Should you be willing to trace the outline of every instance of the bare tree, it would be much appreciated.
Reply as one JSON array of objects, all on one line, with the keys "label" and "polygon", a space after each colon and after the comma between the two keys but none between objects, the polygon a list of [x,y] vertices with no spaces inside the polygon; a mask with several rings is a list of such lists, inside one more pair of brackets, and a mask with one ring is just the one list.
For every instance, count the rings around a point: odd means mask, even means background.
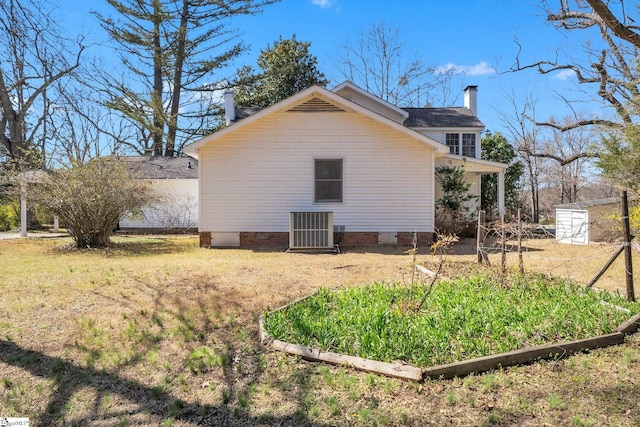
[{"label": "bare tree", "polygon": [[579,193],[583,186],[588,187],[591,180],[588,173],[593,163],[593,159],[598,155],[593,151],[597,140],[596,131],[591,127],[584,127],[570,128],[563,131],[558,129],[573,123],[574,117],[566,117],[563,121],[558,122],[552,118],[548,121],[553,125],[537,151],[528,152],[527,155],[549,160],[545,163],[543,180],[547,181],[550,186],[558,189],[558,203],[571,203],[579,200]]},{"label": "bare tree", "polygon": [[[559,71],[572,71],[579,84],[592,90],[613,111],[610,116],[575,117],[561,122],[531,120],[540,125],[563,131],[593,126],[605,131],[597,154],[587,151],[565,158],[556,159],[561,163],[597,155],[596,163],[607,177],[625,187],[638,187],[640,183],[636,172],[628,173],[638,169],[640,147],[636,141],[640,124],[640,69],[637,65],[640,45],[640,32],[636,23],[640,18],[637,4],[621,0],[560,0],[555,7],[548,1],[543,2],[548,19],[557,29],[567,32],[579,32],[590,37],[582,46],[579,57],[574,52],[548,60],[542,60],[524,66],[518,57],[512,70],[535,69],[543,75]],[[633,168],[629,167],[633,159]]]},{"label": "bare tree", "polygon": [[[343,54],[339,57],[336,67],[341,77],[359,86],[382,99],[396,105],[404,107],[423,107],[438,104],[446,105],[449,99],[450,80],[453,70],[440,71],[433,66],[427,65],[417,54],[413,55],[405,53],[405,44],[401,41],[399,30],[381,22],[374,25],[366,31],[362,31],[355,42],[348,40],[343,47]],[[441,91],[441,96],[436,96],[436,90]]]},{"label": "bare tree", "polygon": [[558,59],[537,61],[531,64],[521,64],[519,57],[512,70],[536,69],[541,74],[548,74],[559,71],[573,71],[578,83],[593,88],[593,92],[612,108],[617,117],[610,119],[600,117],[578,118],[568,123],[539,122],[539,124],[546,125],[562,130],[566,130],[588,125],[597,125],[617,129],[636,122],[637,118],[637,109],[630,109],[629,105],[636,105],[640,97],[640,83],[637,65],[637,50],[640,46],[640,34],[635,23],[638,10],[634,3],[621,0],[604,1],[600,0],[560,0],[557,8],[552,7],[549,1],[543,1],[548,21],[558,29],[569,32],[576,31],[589,32],[597,37],[597,42],[591,41],[582,46],[581,58],[568,57],[563,61]]},{"label": "bare tree", "polygon": [[519,98],[513,91],[505,95],[511,104],[513,112],[499,111],[498,116],[505,127],[507,135],[524,163],[525,175],[522,187],[527,196],[531,220],[537,223],[540,219],[540,175],[542,162],[540,158],[531,154],[539,151],[540,141],[539,128],[525,117],[529,115],[534,117],[537,101],[533,94],[529,93]]},{"label": "bare tree", "polygon": [[61,95],[61,86],[55,84],[61,81],[71,79],[79,66],[81,56],[85,48],[80,40],[70,43],[61,34],[52,14],[53,7],[46,2],[31,0],[0,0],[0,144],[8,158],[29,167],[43,165],[46,159],[52,113]]},{"label": "bare tree", "polygon": [[52,111],[52,119],[48,129],[48,137],[51,142],[48,149],[50,158],[56,160],[62,165],[75,165],[84,164],[94,158],[105,155],[118,155],[130,150],[129,142],[136,131],[127,122],[122,120],[111,111],[103,107],[86,86],[79,84],[63,91]]}]

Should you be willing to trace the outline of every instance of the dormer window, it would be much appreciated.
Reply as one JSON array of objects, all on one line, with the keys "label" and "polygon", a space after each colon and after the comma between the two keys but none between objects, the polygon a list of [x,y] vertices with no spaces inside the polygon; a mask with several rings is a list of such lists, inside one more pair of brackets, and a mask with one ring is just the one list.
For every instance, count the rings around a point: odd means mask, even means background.
[{"label": "dormer window", "polygon": [[446,133],[445,138],[445,143],[449,148],[451,154],[460,155],[465,157],[476,158],[476,133]]}]

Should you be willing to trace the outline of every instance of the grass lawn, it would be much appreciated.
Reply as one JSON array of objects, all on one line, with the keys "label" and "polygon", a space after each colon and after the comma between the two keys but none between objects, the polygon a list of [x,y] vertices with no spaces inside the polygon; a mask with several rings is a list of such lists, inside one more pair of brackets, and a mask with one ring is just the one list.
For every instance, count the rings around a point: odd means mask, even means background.
[{"label": "grass lawn", "polygon": [[[636,401],[640,388],[640,337],[634,336],[624,345],[568,357],[556,362],[543,362],[459,379],[410,383],[348,369],[303,361],[262,347],[258,342],[258,319],[263,313],[323,288],[343,289],[374,282],[403,282],[410,273],[411,259],[400,249],[364,249],[337,255],[310,255],[240,250],[206,250],[197,248],[197,237],[117,237],[118,246],[108,251],[76,251],[68,248],[68,239],[0,240],[0,417],[29,417],[34,425],[147,425],[151,426],[250,425],[330,426],[353,425],[455,425],[549,425],[640,426],[640,409]],[[573,266],[572,274],[594,275],[611,251],[597,247],[581,248],[579,254],[550,243],[527,242],[531,250],[525,259],[525,267],[566,276],[555,267]],[[452,256],[443,274],[455,279],[476,256],[461,249],[461,255]],[[599,286],[624,289],[624,280],[606,278]],[[436,263],[429,255],[418,255],[418,261],[428,265]]]}]

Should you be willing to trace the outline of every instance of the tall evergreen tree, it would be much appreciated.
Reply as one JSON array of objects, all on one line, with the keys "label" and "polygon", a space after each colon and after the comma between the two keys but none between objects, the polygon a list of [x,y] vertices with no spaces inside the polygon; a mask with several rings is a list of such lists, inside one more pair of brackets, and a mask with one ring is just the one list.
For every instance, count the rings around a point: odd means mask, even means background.
[{"label": "tall evergreen tree", "polygon": [[[513,209],[518,207],[518,183],[524,171],[524,166],[522,162],[516,161],[517,153],[502,134],[498,133],[483,138],[481,142],[482,154],[482,159],[503,163],[509,165],[505,172],[505,205],[507,209]],[[490,212],[497,207],[497,176],[494,174],[482,176],[481,183],[481,206],[485,211]]]},{"label": "tall evergreen tree", "polygon": [[[106,78],[108,98],[107,105],[118,111],[128,120],[136,124],[140,129],[141,150],[151,150],[154,155],[172,156],[177,154],[193,135],[197,135],[198,121],[206,120],[206,113],[194,107],[194,97],[184,96],[188,92],[218,87],[211,74],[242,54],[244,47],[237,39],[236,31],[228,28],[229,19],[238,15],[256,14],[265,6],[279,0],[107,0],[121,19],[116,20],[96,12],[103,27],[120,47],[121,60],[131,73],[127,81],[113,82],[111,75]],[[179,119],[188,116],[192,124],[182,127]]]},{"label": "tall evergreen tree", "polygon": [[262,50],[257,60],[257,64],[261,71],[257,74],[251,66],[246,66],[239,70],[234,92],[235,98],[238,105],[256,107],[267,107],[291,96],[313,85],[327,86],[328,82],[323,73],[318,69],[316,57],[309,52],[310,43],[297,40],[295,34],[289,39],[280,39]]}]

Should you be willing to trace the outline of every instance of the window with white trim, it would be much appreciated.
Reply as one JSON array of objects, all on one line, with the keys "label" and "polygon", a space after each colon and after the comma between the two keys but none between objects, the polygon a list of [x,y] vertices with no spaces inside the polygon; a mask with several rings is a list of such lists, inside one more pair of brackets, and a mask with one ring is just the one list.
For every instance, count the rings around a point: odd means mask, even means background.
[{"label": "window with white trim", "polygon": [[446,144],[449,148],[450,149],[450,153],[453,154],[459,155],[460,153],[460,135],[457,133],[447,133],[445,138],[446,142]]},{"label": "window with white trim", "polygon": [[472,133],[462,134],[462,156],[475,158],[476,148],[476,135]]},{"label": "window with white trim", "polygon": [[319,203],[330,202],[342,202],[343,198],[343,163],[342,159],[315,159],[314,166],[314,200]]},{"label": "window with white trim", "polygon": [[446,133],[445,138],[445,143],[449,148],[451,154],[460,155],[467,157],[476,158],[476,133]]}]

